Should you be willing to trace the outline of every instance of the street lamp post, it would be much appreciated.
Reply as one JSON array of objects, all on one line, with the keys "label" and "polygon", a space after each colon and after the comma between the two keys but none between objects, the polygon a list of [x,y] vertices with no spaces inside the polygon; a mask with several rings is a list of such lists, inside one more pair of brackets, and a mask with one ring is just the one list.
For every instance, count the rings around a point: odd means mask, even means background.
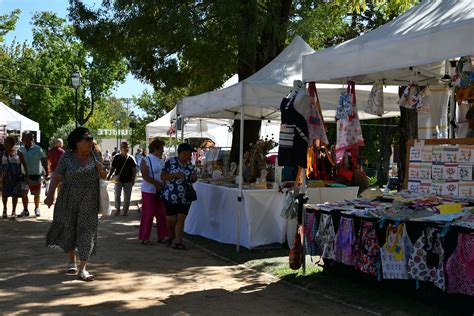
[{"label": "street lamp post", "polygon": [[130,122],[129,121],[129,126],[131,129],[131,143],[132,149],[131,153],[133,156],[134,144],[134,137],[133,133],[134,129],[136,126],[136,116],[133,111],[132,111],[129,116]]},{"label": "street lamp post", "polygon": [[119,127],[121,123],[120,119],[117,119],[115,122],[116,126],[117,136],[117,143],[116,148],[119,149]]},{"label": "street lamp post", "polygon": [[71,79],[73,88],[75,89],[75,127],[78,127],[78,88],[80,87],[81,83],[81,76],[80,72],[76,70],[71,75]]}]

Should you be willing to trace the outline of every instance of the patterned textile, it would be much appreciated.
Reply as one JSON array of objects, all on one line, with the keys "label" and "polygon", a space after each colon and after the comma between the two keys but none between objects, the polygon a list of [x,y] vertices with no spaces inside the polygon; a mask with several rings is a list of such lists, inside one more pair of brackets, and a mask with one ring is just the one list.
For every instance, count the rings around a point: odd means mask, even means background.
[{"label": "patterned textile", "polygon": [[445,290],[444,259],[444,251],[439,233],[439,231],[431,227],[425,227],[423,233],[415,243],[412,254],[410,256],[408,263],[408,276],[413,279],[432,282],[440,289]]},{"label": "patterned textile", "polygon": [[321,140],[322,143],[327,144],[329,143],[327,138],[325,125],[321,110],[319,98],[316,90],[316,86],[314,82],[310,82],[308,88],[308,94],[310,97],[310,103],[309,107],[310,111],[310,115],[308,119],[308,127],[310,143],[314,140]]},{"label": "patterned textile", "polygon": [[[2,156],[1,165],[0,176],[3,175],[2,192],[2,197],[22,197],[25,190],[22,185],[24,183],[24,177],[21,173],[21,166],[20,159],[17,153],[16,153],[11,156],[6,153]],[[1,176],[0,180],[2,180]]]},{"label": "patterned textile", "polygon": [[390,224],[387,230],[386,244],[380,249],[381,255],[381,261],[384,279],[408,279],[408,259],[413,250],[413,246],[406,231],[405,225],[403,223],[395,227]]},{"label": "patterned textile", "polygon": [[317,225],[316,214],[313,212],[309,213],[305,211],[305,222],[304,231],[305,241],[306,253],[312,256],[316,256],[318,254],[315,240],[317,229]]},{"label": "patterned textile", "polygon": [[331,216],[327,214],[321,214],[319,229],[317,230],[315,238],[318,251],[321,255],[321,257],[328,259],[335,259],[335,254],[334,250],[335,242],[335,232]]},{"label": "patterned textile", "polygon": [[382,116],[384,112],[383,86],[384,85],[380,82],[376,82],[373,86],[369,95],[369,97],[365,108],[365,112],[371,114],[375,115]]},{"label": "patterned textile", "polygon": [[459,293],[474,296],[474,235],[460,233],[458,236],[457,246],[454,252],[448,260],[446,264],[447,282],[447,291],[450,293]]},{"label": "patterned textile", "polygon": [[355,244],[355,255],[354,253],[355,267],[356,269],[374,276],[377,274],[377,265],[379,261],[380,248],[378,242],[375,229],[375,223],[367,221],[361,221],[361,226],[360,231]]},{"label": "patterned textile", "polygon": [[168,180],[162,190],[162,198],[169,203],[174,204],[189,204],[193,201],[186,201],[185,193],[187,186],[192,185],[191,177],[194,171],[193,166],[190,161],[186,165],[182,165],[178,158],[179,157],[173,157],[166,161],[163,170],[171,174],[181,172],[184,176],[184,180],[178,179]]},{"label": "patterned textile", "polygon": [[354,265],[353,246],[355,241],[355,237],[353,225],[353,218],[341,217],[341,219],[338,230],[336,235],[335,246],[335,260],[339,262],[343,263],[347,265]]}]

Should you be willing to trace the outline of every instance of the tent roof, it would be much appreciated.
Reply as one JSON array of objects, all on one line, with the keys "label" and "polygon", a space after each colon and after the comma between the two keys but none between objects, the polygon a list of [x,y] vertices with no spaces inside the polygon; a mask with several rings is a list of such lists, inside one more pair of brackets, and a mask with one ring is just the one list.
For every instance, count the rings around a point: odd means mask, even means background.
[{"label": "tent roof", "polygon": [[418,82],[437,82],[444,73],[443,60],[464,56],[474,55],[474,0],[435,0],[433,1],[423,1],[394,20],[374,30],[346,42],[324,50],[303,56],[303,79],[306,83],[310,81],[325,82],[339,82],[350,79],[363,84],[370,84],[379,79],[383,79],[385,83],[399,85],[404,84],[414,79],[413,72],[409,67],[416,66]]},{"label": "tent roof", "polygon": [[201,116],[225,118],[233,119],[240,118],[240,107],[244,106],[245,119],[277,119],[279,116],[279,108],[282,97],[287,94],[294,80],[301,80],[302,65],[301,56],[315,51],[298,35],[279,55],[264,67],[254,74],[238,83],[226,88],[215,91],[205,93],[195,96],[184,98],[178,106],[178,110],[179,114],[186,117]]},{"label": "tent roof", "polygon": [[0,103],[0,116],[2,121],[6,122],[7,128],[9,130],[18,130],[23,131],[28,130],[33,131],[37,131],[37,137],[39,141],[39,123],[36,122],[22,115],[1,102]]}]

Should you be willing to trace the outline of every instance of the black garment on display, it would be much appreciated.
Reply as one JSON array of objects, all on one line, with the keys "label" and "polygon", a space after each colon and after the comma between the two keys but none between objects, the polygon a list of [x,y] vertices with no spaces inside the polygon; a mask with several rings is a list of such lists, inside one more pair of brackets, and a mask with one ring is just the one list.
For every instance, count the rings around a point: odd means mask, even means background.
[{"label": "black garment on display", "polygon": [[306,168],[307,164],[307,149],[309,140],[308,137],[308,127],[305,118],[296,111],[294,107],[295,96],[291,98],[283,98],[280,106],[281,116],[281,125],[279,139],[278,162],[278,166],[284,166],[301,167]]}]

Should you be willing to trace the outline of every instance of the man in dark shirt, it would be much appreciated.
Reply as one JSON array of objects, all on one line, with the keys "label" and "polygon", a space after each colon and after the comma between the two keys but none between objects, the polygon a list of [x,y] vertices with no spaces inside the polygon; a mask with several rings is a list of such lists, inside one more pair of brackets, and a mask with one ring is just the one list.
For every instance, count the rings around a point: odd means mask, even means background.
[{"label": "man in dark shirt", "polygon": [[123,216],[128,216],[132,189],[136,178],[136,163],[134,157],[128,154],[129,149],[128,142],[122,142],[120,146],[120,153],[114,156],[109,174],[107,178],[109,181],[113,174],[115,178],[119,178],[115,183],[115,216],[120,215],[121,197],[122,188],[124,192]]}]

